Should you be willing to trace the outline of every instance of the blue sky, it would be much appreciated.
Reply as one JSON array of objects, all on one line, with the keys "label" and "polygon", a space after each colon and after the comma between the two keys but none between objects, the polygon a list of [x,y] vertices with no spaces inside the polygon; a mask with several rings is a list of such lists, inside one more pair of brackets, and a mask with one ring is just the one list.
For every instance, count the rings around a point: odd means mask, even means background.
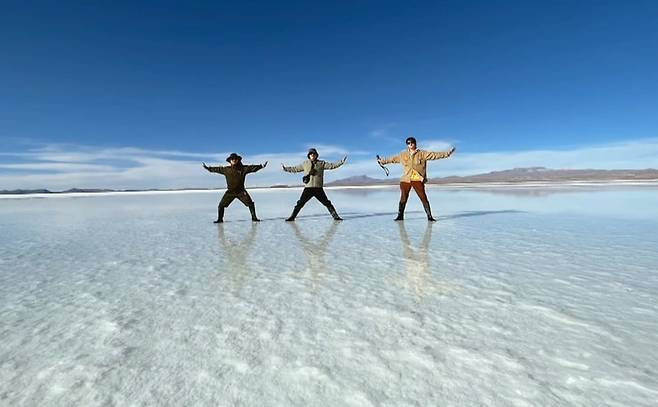
[{"label": "blue sky", "polygon": [[220,181],[198,171],[198,161],[219,162],[233,150],[251,160],[271,160],[266,173],[254,175],[253,184],[297,183],[278,170],[279,161],[301,161],[308,146],[317,146],[325,159],[337,159],[346,153],[351,158],[336,178],[359,174],[382,176],[372,158],[374,154],[389,155],[401,149],[406,135],[416,135],[421,147],[442,149],[455,144],[459,153],[449,160],[432,164],[431,175],[465,174],[521,166],[585,168],[658,168],[658,1],[594,1],[326,2],[242,2],[233,5],[216,2],[106,2],[102,4],[44,1],[0,3],[0,142],[0,188],[140,187],[214,186]]}]

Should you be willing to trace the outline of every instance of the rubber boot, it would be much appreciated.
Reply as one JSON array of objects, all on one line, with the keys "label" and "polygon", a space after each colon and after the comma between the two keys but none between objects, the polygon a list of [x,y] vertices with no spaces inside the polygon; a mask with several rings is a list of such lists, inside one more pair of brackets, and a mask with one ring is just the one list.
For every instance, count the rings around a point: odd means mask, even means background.
[{"label": "rubber boot", "polygon": [[223,207],[218,207],[218,218],[212,223],[222,223],[223,221],[224,212],[225,208]]},{"label": "rubber boot", "polygon": [[343,219],[338,215],[336,210],[334,206],[333,205],[329,205],[327,208],[329,211],[334,220],[342,221]]},{"label": "rubber boot", "polygon": [[404,213],[406,205],[406,202],[399,202],[398,214],[396,218],[393,220],[398,221],[400,221],[404,220]]},{"label": "rubber boot", "polygon": [[286,221],[291,222],[289,221],[294,221],[296,217],[300,211],[302,206],[296,205],[293,210],[292,214],[284,221]]},{"label": "rubber boot", "polygon": [[251,220],[255,222],[259,222],[261,220],[257,218],[255,208],[255,203],[251,202],[248,206],[249,209],[251,214]]},{"label": "rubber boot", "polygon": [[436,218],[435,220],[432,215],[430,206],[429,202],[425,202],[427,203],[423,203],[423,205],[425,212],[427,215],[428,222],[429,221],[434,222],[436,222]]}]

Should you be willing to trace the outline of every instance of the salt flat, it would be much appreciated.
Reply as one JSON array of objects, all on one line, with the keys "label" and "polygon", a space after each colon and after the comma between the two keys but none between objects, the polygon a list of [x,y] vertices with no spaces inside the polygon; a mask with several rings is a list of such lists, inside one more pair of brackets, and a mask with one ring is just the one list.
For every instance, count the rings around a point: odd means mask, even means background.
[{"label": "salt flat", "polygon": [[658,188],[626,187],[555,190],[538,188],[484,191],[431,187],[428,193],[439,222],[429,225],[413,193],[404,223],[392,222],[399,192],[394,188],[327,190],[344,221],[335,223],[317,202],[309,203],[296,223],[283,222],[297,200],[300,190],[252,190],[262,223],[248,222],[248,210],[236,201],[227,211],[224,225],[212,225],[219,194],[206,192],[14,199],[0,201],[0,406],[206,405],[385,406],[476,405],[533,406],[543,405],[652,406],[658,394]]}]

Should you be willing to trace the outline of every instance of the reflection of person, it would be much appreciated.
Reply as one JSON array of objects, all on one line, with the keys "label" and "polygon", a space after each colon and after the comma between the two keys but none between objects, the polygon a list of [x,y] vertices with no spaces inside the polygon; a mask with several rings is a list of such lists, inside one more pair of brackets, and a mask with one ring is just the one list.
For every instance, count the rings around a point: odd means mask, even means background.
[{"label": "reflection of person", "polygon": [[248,269],[247,259],[255,239],[257,227],[253,222],[249,231],[240,241],[235,241],[227,237],[224,229],[224,225],[218,228],[218,239],[220,247],[228,260],[228,265],[227,270],[231,271],[230,275],[233,279],[237,291],[240,291],[244,283]]},{"label": "reflection of person", "polygon": [[335,220],[342,220],[336,211],[330,200],[328,198],[323,188],[323,178],[324,170],[328,170],[335,169],[343,165],[347,158],[346,156],[342,160],[335,163],[330,163],[323,160],[318,160],[319,154],[315,148],[310,148],[307,157],[309,159],[296,166],[286,166],[282,164],[283,170],[287,172],[294,173],[304,172],[303,180],[305,184],[305,187],[300,198],[295,206],[291,215],[285,221],[294,221],[296,217],[302,208],[310,199],[314,197],[320,201],[328,210]]},{"label": "reflection of person", "polygon": [[400,187],[401,193],[398,211],[398,217],[394,220],[399,221],[404,219],[404,212],[411,188],[415,190],[421,201],[429,221],[436,221],[432,216],[429,201],[426,194],[424,185],[427,181],[427,161],[448,158],[454,153],[455,147],[446,152],[433,152],[417,149],[416,140],[413,136],[406,139],[407,149],[394,156],[377,160],[379,164],[400,163],[403,167],[403,174],[400,180]]},{"label": "reflection of person", "polygon": [[219,223],[223,222],[224,209],[229,206],[235,198],[239,199],[250,210],[252,221],[259,221],[256,215],[255,205],[245,188],[245,179],[247,174],[261,170],[267,165],[267,160],[264,164],[258,165],[243,165],[241,161],[242,157],[235,153],[232,153],[226,160],[231,165],[225,166],[210,167],[203,163],[203,168],[210,172],[222,174],[226,177],[227,186],[227,190],[218,205],[218,219],[213,223]]},{"label": "reflection of person", "polygon": [[304,236],[298,226],[294,223],[292,223],[293,229],[301,245],[303,251],[307,257],[312,278],[313,286],[317,286],[322,277],[325,273],[326,269],[326,263],[324,258],[326,254],[327,249],[337,230],[337,224],[335,221],[321,239],[319,238],[310,239]]},{"label": "reflection of person", "polygon": [[430,264],[430,246],[432,235],[432,226],[428,223],[422,239],[419,245],[412,244],[403,222],[398,223],[398,224],[404,259],[406,278],[402,283],[407,289],[413,293],[417,300],[422,298],[433,292],[437,292],[444,294],[452,291],[452,287],[448,283],[433,282]]}]

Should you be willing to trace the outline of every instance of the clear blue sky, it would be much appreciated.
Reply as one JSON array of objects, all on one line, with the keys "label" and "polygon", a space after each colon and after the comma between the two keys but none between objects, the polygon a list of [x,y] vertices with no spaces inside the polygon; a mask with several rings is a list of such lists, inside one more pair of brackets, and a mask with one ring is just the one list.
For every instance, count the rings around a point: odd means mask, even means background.
[{"label": "clear blue sky", "polygon": [[658,137],[658,1],[453,1],[413,2],[356,1],[352,2],[238,2],[121,2],[3,1],[0,5],[0,137],[13,153],[37,145],[82,145],[91,147],[186,151],[195,153],[237,151],[254,155],[301,150],[311,143],[340,146],[346,150],[391,153],[403,147],[402,140],[410,133],[420,138],[456,144],[461,152],[521,151],[577,148]]}]

